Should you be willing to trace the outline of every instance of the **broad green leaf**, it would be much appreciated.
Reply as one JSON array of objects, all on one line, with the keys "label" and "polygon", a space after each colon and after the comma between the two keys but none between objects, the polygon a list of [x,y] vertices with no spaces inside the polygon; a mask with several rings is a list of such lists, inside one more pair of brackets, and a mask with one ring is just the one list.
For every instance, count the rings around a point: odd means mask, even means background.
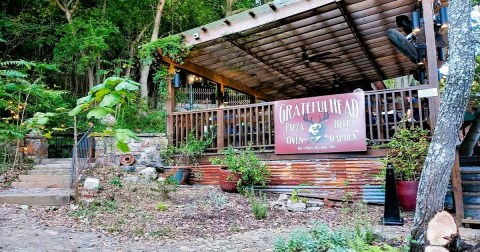
[{"label": "broad green leaf", "polygon": [[48,123],[49,119],[48,117],[39,117],[37,121],[37,124],[40,125],[44,125]]},{"label": "broad green leaf", "polygon": [[46,115],[44,116],[50,116],[48,117],[52,116],[55,116],[56,114],[49,112],[48,112],[44,114]]},{"label": "broad green leaf", "polygon": [[116,92],[117,91],[124,90],[135,91],[139,89],[138,85],[134,82],[130,81],[123,81],[115,87]]},{"label": "broad green leaf", "polygon": [[114,106],[120,101],[121,97],[119,94],[115,93],[111,93],[111,94],[106,95],[103,99],[99,105],[101,107],[112,107]]},{"label": "broad green leaf", "polygon": [[79,114],[81,112],[82,112],[85,106],[85,104],[81,104],[77,106],[67,114],[70,116],[75,116]]},{"label": "broad green leaf", "polygon": [[46,133],[45,132],[44,137],[48,139],[52,138],[52,132],[51,131]]},{"label": "broad green leaf", "polygon": [[77,99],[77,105],[84,104],[89,102],[92,101],[92,97],[93,96],[90,95]]},{"label": "broad green leaf", "polygon": [[103,88],[105,88],[105,84],[102,83],[102,84],[97,85],[92,88],[89,92],[89,94],[92,94]]},{"label": "broad green leaf", "polygon": [[118,129],[115,135],[116,138],[118,142],[128,143],[130,139],[130,137],[126,134],[123,132],[118,132]]},{"label": "broad green leaf", "polygon": [[107,78],[104,82],[106,85],[107,86],[111,88],[115,87],[117,84],[122,82],[123,80],[122,78],[116,77],[111,77]]},{"label": "broad green leaf", "polygon": [[103,117],[109,113],[113,113],[114,111],[111,109],[104,107],[99,107],[91,109],[87,115],[87,119],[91,118],[92,117],[99,119]]},{"label": "broad green leaf", "polygon": [[128,136],[133,138],[136,137],[136,134],[130,130],[126,129],[117,129],[116,132],[118,133],[122,133]]},{"label": "broad green leaf", "polygon": [[100,89],[99,91],[95,93],[95,96],[96,98],[105,96],[106,95],[111,92],[111,90],[107,88],[103,88],[105,89]]},{"label": "broad green leaf", "polygon": [[130,150],[128,144],[127,144],[123,142],[118,141],[116,145],[117,149],[120,150],[120,151],[126,153],[124,152],[129,152]]}]

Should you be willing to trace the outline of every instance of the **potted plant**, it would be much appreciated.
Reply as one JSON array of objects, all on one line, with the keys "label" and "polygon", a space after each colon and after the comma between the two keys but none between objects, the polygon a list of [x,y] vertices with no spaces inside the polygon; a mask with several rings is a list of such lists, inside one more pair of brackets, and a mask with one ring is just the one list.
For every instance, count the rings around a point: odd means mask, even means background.
[{"label": "potted plant", "polygon": [[224,155],[223,159],[217,158],[211,160],[212,164],[216,164],[226,166],[226,169],[221,169],[219,177],[219,184],[222,190],[230,192],[234,192],[239,191],[243,193],[249,188],[251,188],[255,185],[266,186],[267,179],[270,175],[270,171],[266,168],[266,164],[257,157],[250,146],[243,150],[237,150],[230,146],[222,153]]},{"label": "potted plant", "polygon": [[405,211],[411,211],[415,210],[417,190],[418,190],[418,182],[423,166],[424,161],[428,150],[429,144],[428,140],[429,132],[418,127],[408,128],[402,128],[404,127],[398,129],[392,139],[386,146],[388,149],[387,156],[381,161],[385,164],[382,175],[385,175],[386,164],[390,163],[393,164],[396,181],[397,193],[400,207]]},{"label": "potted plant", "polygon": [[189,179],[192,168],[198,166],[198,159],[211,144],[212,144],[213,138],[208,134],[198,139],[195,138],[194,134],[190,132],[187,137],[186,141],[178,147],[169,147],[164,151],[162,153],[162,158],[165,163],[171,166],[166,166],[165,169],[167,175],[180,184],[187,184]]}]

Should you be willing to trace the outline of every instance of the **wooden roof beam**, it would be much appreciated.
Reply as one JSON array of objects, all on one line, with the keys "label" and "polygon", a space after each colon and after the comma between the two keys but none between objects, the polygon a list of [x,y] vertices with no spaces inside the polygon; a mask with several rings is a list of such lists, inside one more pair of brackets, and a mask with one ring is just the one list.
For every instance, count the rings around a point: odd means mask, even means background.
[{"label": "wooden roof beam", "polygon": [[354,24],[352,17],[347,13],[347,9],[344,2],[342,1],[338,1],[340,2],[336,2],[337,5],[342,14],[343,15],[358,43],[362,49],[365,55],[368,59],[375,70],[379,78],[383,79],[387,79],[377,64],[371,57],[372,54],[369,52],[368,48],[365,44],[365,43],[360,36],[360,34],[358,30]]},{"label": "wooden roof beam", "polygon": [[206,68],[192,63],[188,61],[186,61],[181,65],[174,62],[166,57],[161,57],[166,63],[172,64],[179,68],[186,70],[202,77],[210,80],[224,85],[231,88],[259,98],[263,100],[268,101],[272,100],[271,96],[248,87],[238,82],[232,80],[214,72]]},{"label": "wooden roof beam", "polygon": [[[195,28],[182,33],[185,37],[185,43],[190,46],[218,39],[228,35],[233,34],[281,20],[301,13],[307,11],[335,2],[337,0],[326,0],[306,1],[305,0],[287,4],[284,6],[280,4],[275,5],[275,11],[267,4],[248,10],[256,13],[255,18],[248,14],[248,11],[244,13],[240,13],[229,17],[230,24],[225,24],[224,21],[211,23],[203,26],[208,29],[208,32],[198,33],[202,30],[199,28]],[[193,34],[199,34],[198,40],[194,38]]]}]

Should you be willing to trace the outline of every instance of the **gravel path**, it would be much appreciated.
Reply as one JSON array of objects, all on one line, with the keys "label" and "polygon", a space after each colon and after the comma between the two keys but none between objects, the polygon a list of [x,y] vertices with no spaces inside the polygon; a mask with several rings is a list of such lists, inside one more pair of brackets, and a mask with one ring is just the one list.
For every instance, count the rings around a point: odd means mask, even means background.
[{"label": "gravel path", "polygon": [[290,229],[260,229],[232,235],[223,239],[204,238],[199,238],[193,241],[168,243],[168,241],[162,243],[148,242],[144,241],[120,242],[99,232],[80,232],[71,228],[61,227],[51,227],[40,224],[36,218],[30,216],[29,209],[25,210],[13,206],[5,207],[0,207],[0,250],[3,251],[272,251],[275,242],[279,235],[284,235],[288,233]]}]

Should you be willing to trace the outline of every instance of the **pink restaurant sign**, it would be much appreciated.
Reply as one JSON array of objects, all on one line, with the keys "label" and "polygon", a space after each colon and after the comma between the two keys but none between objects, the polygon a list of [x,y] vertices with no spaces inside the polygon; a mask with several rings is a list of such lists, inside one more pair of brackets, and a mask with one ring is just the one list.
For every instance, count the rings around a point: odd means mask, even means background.
[{"label": "pink restaurant sign", "polygon": [[276,101],[274,106],[275,134],[275,154],[281,154],[325,153],[363,151],[367,151],[366,140],[365,107],[365,97],[363,92],[358,93],[352,93],[288,100]]}]

